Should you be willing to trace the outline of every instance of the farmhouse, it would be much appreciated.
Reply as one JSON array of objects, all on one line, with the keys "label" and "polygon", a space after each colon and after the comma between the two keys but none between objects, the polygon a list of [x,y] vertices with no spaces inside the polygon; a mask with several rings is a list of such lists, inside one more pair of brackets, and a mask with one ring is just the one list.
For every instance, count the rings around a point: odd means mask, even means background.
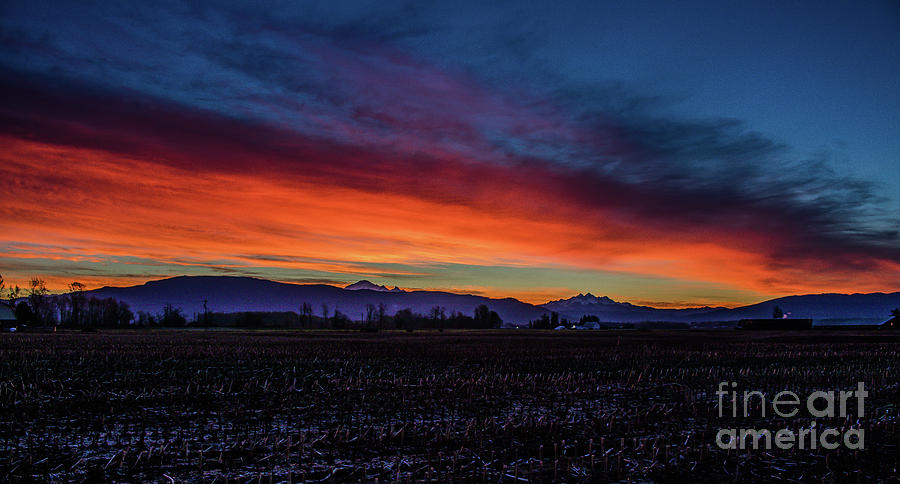
[{"label": "farmhouse", "polygon": [[17,323],[15,312],[12,307],[5,303],[0,303],[0,327],[4,328],[9,327],[15,327]]}]

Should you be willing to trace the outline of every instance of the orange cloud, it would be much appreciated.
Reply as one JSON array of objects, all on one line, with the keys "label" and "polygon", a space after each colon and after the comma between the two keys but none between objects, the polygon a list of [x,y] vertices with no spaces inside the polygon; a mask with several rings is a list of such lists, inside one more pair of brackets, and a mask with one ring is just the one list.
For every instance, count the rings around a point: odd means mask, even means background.
[{"label": "orange cloud", "polygon": [[[1,139],[5,197],[1,224],[4,246],[27,244],[29,252],[6,250],[5,258],[62,258],[87,264],[98,262],[97,255],[128,265],[130,257],[159,263],[163,272],[183,267],[270,267],[311,270],[348,277],[377,273],[372,264],[394,264],[423,270],[396,269],[406,274],[428,274],[436,264],[499,265],[530,267],[555,266],[665,277],[677,281],[704,281],[764,294],[778,294],[829,291],[873,291],[885,288],[884,274],[857,270],[817,272],[814,267],[773,270],[769,256],[756,250],[762,244],[777,243],[777,239],[715,230],[678,232],[597,210],[587,213],[561,196],[540,193],[545,181],[528,179],[529,171],[451,163],[442,166],[443,182],[464,191],[471,173],[483,173],[487,178],[473,181],[473,191],[463,192],[464,203],[448,203],[448,199],[399,190],[396,185],[392,188],[344,186],[336,179],[329,183],[319,176],[248,169],[240,173],[194,170],[102,150],[53,145],[7,137]],[[469,289],[493,296],[519,296],[528,300],[564,296],[561,290],[532,289],[506,294],[502,288],[473,287]],[[117,281],[101,275],[82,279],[101,284],[138,282],[141,276],[124,277]],[[51,273],[43,275],[55,286],[63,286],[66,278]],[[885,269],[894,271],[888,283],[897,284],[896,264],[885,262]]]}]

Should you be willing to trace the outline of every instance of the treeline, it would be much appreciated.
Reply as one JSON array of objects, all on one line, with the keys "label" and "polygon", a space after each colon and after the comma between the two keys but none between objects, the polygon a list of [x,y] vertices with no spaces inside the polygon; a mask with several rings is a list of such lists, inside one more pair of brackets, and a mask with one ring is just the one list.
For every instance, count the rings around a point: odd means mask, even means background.
[{"label": "treeline", "polygon": [[[555,311],[548,314],[546,313],[542,314],[540,318],[529,322],[528,327],[534,329],[554,329],[560,326],[568,328],[574,326],[566,317],[560,318],[559,314]],[[588,323],[595,323],[612,325],[615,323],[601,323],[598,317],[594,315],[583,315],[577,323],[577,325],[582,326]],[[608,327],[612,328],[615,326],[610,326]]]},{"label": "treeline", "polygon": [[0,298],[5,299],[15,312],[17,324],[31,326],[58,326],[75,329],[143,327],[218,327],[330,329],[353,329],[371,331],[391,329],[409,330],[422,329],[478,329],[501,328],[503,320],[484,303],[475,308],[471,316],[457,312],[448,314],[444,307],[435,306],[426,314],[415,313],[409,307],[389,314],[384,304],[367,305],[361,319],[355,320],[339,310],[322,304],[320,314],[314,314],[312,303],[304,302],[298,308],[298,312],[248,312],[226,313],[210,311],[205,301],[201,312],[187,316],[181,308],[168,303],[155,313],[140,311],[134,314],[127,303],[111,298],[86,297],[84,284],[74,282],[68,285],[68,293],[50,296],[43,279],[33,278],[25,291],[18,286],[7,289],[0,275]]},{"label": "treeline", "polygon": [[565,326],[569,325],[568,319],[564,318],[560,319],[558,312],[552,312],[548,315],[547,313],[542,314],[540,318],[529,322],[529,327],[535,329],[553,329],[560,325]]},{"label": "treeline", "polygon": [[[539,329],[554,329],[559,326],[569,327],[573,324],[565,317],[561,318],[558,312],[543,313],[540,318],[529,322],[528,328]],[[583,315],[580,319],[577,324],[582,326],[586,323],[595,322],[599,323],[600,321],[598,317],[594,315]]]},{"label": "treeline", "polygon": [[45,282],[39,278],[32,278],[29,282],[29,287],[24,290],[17,286],[6,288],[2,276],[0,276],[0,294],[15,313],[17,324],[29,326],[57,326],[82,329],[96,328],[125,327],[132,325],[134,316],[127,303],[110,298],[85,297],[84,292],[85,286],[77,282],[70,284],[68,293],[63,295],[50,295]]},{"label": "treeline", "polygon": [[246,312],[228,313],[210,312],[197,314],[191,324],[198,326],[257,328],[337,329],[347,329],[364,331],[434,329],[480,329],[501,328],[502,320],[496,312],[491,310],[485,305],[478,306],[471,316],[456,312],[448,315],[444,307],[434,306],[427,314],[417,313],[408,308],[389,314],[384,305],[368,305],[362,319],[354,320],[339,310],[323,306],[321,315],[313,314],[310,303],[304,303],[298,312]]},{"label": "treeline", "polygon": [[528,327],[534,329],[555,329],[561,326],[567,329],[574,329],[581,328],[602,330],[625,329],[689,329],[692,325],[682,322],[654,321],[632,322],[621,322],[601,321],[599,317],[595,315],[584,315],[576,322],[571,322],[566,318],[560,318],[558,313],[552,312],[549,314],[544,314],[538,319],[529,322]]}]

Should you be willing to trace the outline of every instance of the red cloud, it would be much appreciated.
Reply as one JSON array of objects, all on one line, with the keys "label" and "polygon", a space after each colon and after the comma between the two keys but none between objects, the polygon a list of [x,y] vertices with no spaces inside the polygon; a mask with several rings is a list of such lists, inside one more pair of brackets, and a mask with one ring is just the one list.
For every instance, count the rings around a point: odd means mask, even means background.
[{"label": "red cloud", "polygon": [[[711,206],[694,192],[626,181],[586,168],[569,168],[542,159],[493,153],[470,126],[461,123],[455,134],[468,139],[481,156],[471,158],[442,144],[410,135],[391,144],[336,141],[302,135],[286,129],[236,120],[138,97],[95,92],[54,90],[41,83],[11,80],[3,86],[12,100],[0,113],[0,145],[3,149],[0,183],[9,201],[2,207],[5,241],[78,247],[85,252],[140,257],[169,263],[247,262],[235,254],[272,255],[286,259],[269,262],[274,265],[346,273],[366,270],[347,261],[412,264],[433,263],[556,265],[670,277],[676,280],[708,281],[769,294],[832,291],[876,291],[900,282],[896,252],[818,234],[765,206]],[[448,95],[450,118],[491,99],[438,77],[419,84],[432,87],[416,96]],[[430,120],[420,111],[411,116],[362,114],[392,126],[393,133]],[[511,126],[529,125],[504,118]],[[454,128],[443,122],[435,130]]]}]

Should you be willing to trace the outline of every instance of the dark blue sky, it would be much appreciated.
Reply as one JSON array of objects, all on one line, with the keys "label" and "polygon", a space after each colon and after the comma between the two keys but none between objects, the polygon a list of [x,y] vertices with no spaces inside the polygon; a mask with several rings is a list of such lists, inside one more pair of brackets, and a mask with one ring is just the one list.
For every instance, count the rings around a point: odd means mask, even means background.
[{"label": "dark blue sky", "polygon": [[446,55],[481,72],[488,72],[481,63],[500,62],[507,69],[536,77],[549,76],[548,83],[566,81],[587,88],[592,84],[620,83],[626,93],[654,99],[653,110],[687,118],[731,118],[744,122],[747,128],[793,147],[795,156],[827,156],[835,169],[885,184],[883,193],[900,206],[896,188],[900,182],[900,145],[900,4],[893,1],[856,3],[836,1],[810,2],[789,1],[755,2],[718,1],[636,2],[506,2],[486,8],[459,8],[448,4],[441,8],[419,8],[422,26],[442,26],[428,41],[413,40],[409,44],[424,46],[435,55]]},{"label": "dark blue sky", "polygon": [[[825,156],[835,169],[883,184],[881,193],[900,205],[892,187],[900,186],[900,171],[894,169],[900,148],[900,6],[894,1],[854,3],[836,1],[814,2],[634,2],[439,2],[340,2],[336,5],[313,2],[273,2],[263,11],[254,3],[187,7],[180,3],[96,2],[7,2],[2,21],[5,44],[4,64],[43,72],[55,69],[116,87],[127,87],[206,107],[224,107],[236,101],[228,95],[238,86],[252,90],[252,80],[227,72],[209,72],[208,60],[198,61],[196,47],[215,42],[241,44],[233,35],[253,35],[253,28],[298,26],[356,42],[386,41],[422,58],[455,69],[466,69],[497,86],[531,84],[546,90],[621,89],[621,93],[648,101],[651,112],[696,119],[729,118],[743,122],[747,128],[790,146],[795,157]],[[218,85],[197,85],[197,78],[211,75]],[[67,55],[40,48],[52,44]]]}]

